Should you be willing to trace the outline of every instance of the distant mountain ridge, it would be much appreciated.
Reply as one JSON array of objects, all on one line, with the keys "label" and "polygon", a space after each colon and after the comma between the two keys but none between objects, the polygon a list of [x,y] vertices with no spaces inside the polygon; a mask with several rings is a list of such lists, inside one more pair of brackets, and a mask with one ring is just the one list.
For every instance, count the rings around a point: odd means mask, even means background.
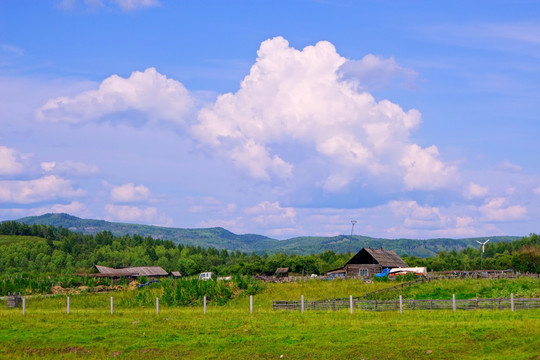
[{"label": "distant mountain ridge", "polygon": [[[277,240],[262,235],[250,234],[237,235],[221,227],[210,228],[190,229],[175,228],[146,225],[110,222],[102,220],[83,219],[67,214],[60,213],[21,218],[15,221],[31,225],[36,224],[49,225],[57,227],[63,227],[73,231],[85,234],[93,234],[103,231],[108,231],[119,236],[137,234],[144,237],[148,236],[194,246],[209,247],[260,254],[282,252],[303,255],[331,250],[337,253],[345,253],[350,248],[353,253],[364,247],[382,248],[394,251],[400,255],[406,254],[421,257],[433,256],[442,251],[460,251],[468,247],[477,247],[476,240],[486,241],[487,237],[462,239],[429,239],[425,240],[403,239],[385,239],[354,235],[353,237],[342,235],[331,237],[297,237],[285,240]],[[522,238],[515,236],[497,236],[488,238],[493,242],[516,240]]]}]

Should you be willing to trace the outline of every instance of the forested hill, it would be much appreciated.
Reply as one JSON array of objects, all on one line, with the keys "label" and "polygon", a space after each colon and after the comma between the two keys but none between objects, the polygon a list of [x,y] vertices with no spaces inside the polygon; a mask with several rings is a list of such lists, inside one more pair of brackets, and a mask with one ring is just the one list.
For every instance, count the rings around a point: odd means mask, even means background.
[{"label": "forested hill", "polygon": [[134,235],[138,235],[142,237],[151,237],[155,239],[170,240],[178,244],[225,249],[234,251],[238,250],[244,252],[263,252],[279,245],[279,240],[272,239],[264,236],[252,234],[238,235],[220,227],[195,229],[188,229],[164,227],[136,224],[110,222],[102,220],[84,219],[61,213],[59,214],[47,214],[39,216],[26,217],[15,221],[31,225],[36,224],[67,228],[68,230],[85,234],[96,234],[103,231],[110,231],[114,236]]},{"label": "forested hill", "polygon": [[[400,255],[414,256],[423,258],[433,256],[442,251],[460,251],[469,247],[478,247],[476,240],[484,241],[488,238],[414,240],[410,239],[385,239],[368,237],[356,235],[352,237],[343,235],[332,237],[298,237],[285,240],[278,240],[263,236],[252,234],[238,235],[222,228],[192,229],[170,228],[135,224],[117,223],[100,220],[83,219],[66,214],[46,214],[41,216],[23,218],[16,221],[30,225],[37,224],[63,227],[72,231],[87,234],[95,234],[102,231],[109,231],[114,235],[120,236],[137,234],[143,237],[151,237],[157,239],[171,240],[175,243],[194,246],[208,247],[261,254],[266,253],[271,254],[280,252],[297,254],[302,255],[320,253],[329,250],[339,253],[344,253],[348,251],[355,252],[364,247],[379,248],[393,250]],[[512,241],[521,238],[513,236],[490,237],[491,242]]]}]

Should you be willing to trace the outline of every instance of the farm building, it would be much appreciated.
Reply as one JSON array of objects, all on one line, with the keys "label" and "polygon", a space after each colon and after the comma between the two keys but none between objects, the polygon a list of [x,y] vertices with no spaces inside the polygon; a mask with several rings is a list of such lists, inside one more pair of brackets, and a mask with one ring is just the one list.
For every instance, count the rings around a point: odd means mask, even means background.
[{"label": "farm building", "polygon": [[284,267],[286,268],[277,268],[276,273],[275,271],[276,277],[281,278],[288,278],[289,270],[290,270],[289,267]]},{"label": "farm building", "polygon": [[343,274],[348,277],[371,277],[380,272],[385,268],[399,268],[408,266],[394,251],[381,249],[362,248],[359,252],[352,257],[342,268],[335,269],[328,271],[327,275],[338,274]]},{"label": "farm building", "polygon": [[117,269],[104,266],[96,265],[96,269],[98,270],[98,274],[94,274],[91,276],[102,277],[119,278],[121,277],[136,278],[144,276],[151,278],[165,277],[169,275],[164,269],[159,266],[133,267],[123,268]]}]

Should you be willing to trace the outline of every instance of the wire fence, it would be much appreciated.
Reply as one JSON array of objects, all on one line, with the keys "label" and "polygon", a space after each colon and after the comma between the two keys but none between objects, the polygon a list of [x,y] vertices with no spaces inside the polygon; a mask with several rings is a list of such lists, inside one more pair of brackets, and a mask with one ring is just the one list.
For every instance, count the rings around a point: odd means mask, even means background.
[{"label": "wire fence", "polygon": [[315,301],[290,300],[284,301],[273,301],[272,306],[274,310],[316,310],[323,311],[349,309],[371,311],[426,310],[457,310],[499,309],[522,310],[540,308],[540,298],[503,298],[485,299],[481,298],[471,299],[424,299],[366,300],[357,297],[348,299],[339,299]]}]

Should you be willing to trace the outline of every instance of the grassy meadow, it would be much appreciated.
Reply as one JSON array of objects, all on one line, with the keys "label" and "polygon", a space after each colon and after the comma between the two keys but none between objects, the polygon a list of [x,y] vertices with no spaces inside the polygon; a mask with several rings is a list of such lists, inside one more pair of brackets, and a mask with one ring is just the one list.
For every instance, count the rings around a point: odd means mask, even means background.
[{"label": "grassy meadow", "polygon": [[[0,302],[0,358],[72,359],[76,358],[95,359],[111,358],[124,359],[169,359],[192,358],[217,359],[524,359],[540,359],[540,349],[536,341],[540,336],[540,309],[511,312],[507,310],[444,311],[366,312],[356,311],[352,315],[346,310],[334,312],[318,311],[299,312],[271,311],[271,300],[292,300],[304,295],[306,299],[342,298],[350,295],[359,296],[377,289],[394,285],[390,283],[365,284],[354,280],[326,282],[318,281],[278,284],[266,284],[262,292],[254,296],[254,314],[249,314],[249,296],[241,295],[223,306],[210,303],[205,315],[201,305],[178,307],[160,306],[160,313],[156,315],[155,306],[136,306],[133,298],[140,296],[140,290],[105,293],[85,293],[71,296],[70,314],[66,314],[66,295],[27,298],[26,315],[22,315],[21,309],[8,309],[4,300]],[[425,293],[435,293],[438,287],[460,289],[465,292],[478,293],[482,283],[455,280],[425,284]],[[537,279],[517,279],[499,283],[499,288],[516,290],[525,287],[530,294],[538,293],[540,285]],[[159,296],[161,290],[158,286],[145,290],[152,296]],[[114,295],[114,314],[110,314],[109,297]],[[497,284],[488,280],[485,287],[497,288]]]}]

